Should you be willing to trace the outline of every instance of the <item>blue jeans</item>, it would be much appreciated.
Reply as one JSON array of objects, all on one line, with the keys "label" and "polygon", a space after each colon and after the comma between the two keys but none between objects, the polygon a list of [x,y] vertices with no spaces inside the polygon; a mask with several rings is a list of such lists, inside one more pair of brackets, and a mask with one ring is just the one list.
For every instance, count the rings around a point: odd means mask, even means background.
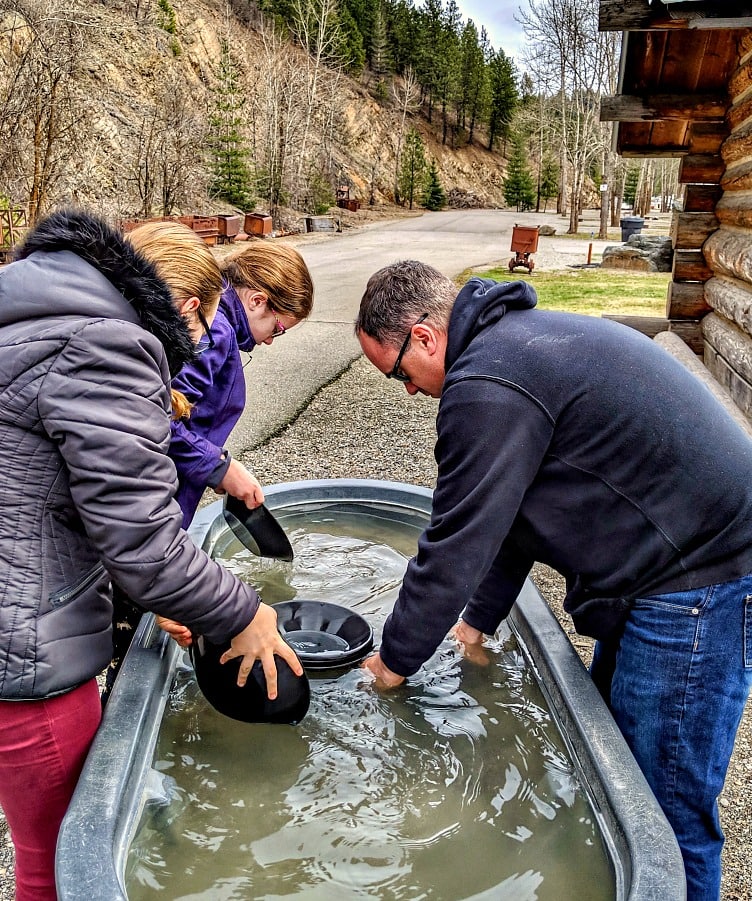
[{"label": "blue jeans", "polygon": [[721,873],[720,858],[724,839],[718,816],[717,797],[722,790],[737,730],[752,683],[752,574],[738,580],[699,589],[637,599],[618,641],[597,642],[590,671],[676,835],[684,860],[689,901],[719,901]]}]

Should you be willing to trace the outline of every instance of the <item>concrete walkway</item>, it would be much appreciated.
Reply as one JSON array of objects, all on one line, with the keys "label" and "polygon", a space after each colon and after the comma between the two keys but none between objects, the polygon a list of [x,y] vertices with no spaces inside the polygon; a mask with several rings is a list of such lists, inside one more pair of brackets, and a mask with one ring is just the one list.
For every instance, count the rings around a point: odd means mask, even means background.
[{"label": "concrete walkway", "polygon": [[[563,236],[569,222],[557,214],[519,213],[491,210],[462,210],[431,213],[363,226],[339,233],[316,233],[280,239],[295,245],[309,265],[316,287],[313,316],[271,346],[257,349],[246,369],[248,396],[246,411],[227,444],[235,455],[255,446],[287,424],[303,409],[319,388],[337,377],[361,352],[351,326],[368,279],[378,268],[400,259],[420,259],[452,277],[466,269],[509,260],[513,225],[553,225],[559,235],[539,238],[539,250],[534,256],[537,270],[562,269],[568,265],[587,263],[589,241]],[[598,256],[611,241],[593,241],[593,254]],[[592,229],[597,232],[597,222],[593,213]],[[589,220],[583,223],[584,230],[591,230]]]}]

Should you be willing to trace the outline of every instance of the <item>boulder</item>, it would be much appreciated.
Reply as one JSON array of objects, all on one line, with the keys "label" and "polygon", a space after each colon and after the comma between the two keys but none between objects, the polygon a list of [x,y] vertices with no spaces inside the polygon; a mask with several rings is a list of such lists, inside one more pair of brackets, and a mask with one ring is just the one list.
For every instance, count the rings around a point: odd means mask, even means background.
[{"label": "boulder", "polygon": [[603,250],[601,268],[627,269],[625,270],[652,272],[671,272],[673,257],[673,248],[671,238],[667,236],[647,236],[640,234],[630,235],[626,243],[617,245],[609,245]]},{"label": "boulder", "polygon": [[556,228],[552,226],[548,225],[542,225],[539,229],[539,236],[554,236],[556,233]]}]

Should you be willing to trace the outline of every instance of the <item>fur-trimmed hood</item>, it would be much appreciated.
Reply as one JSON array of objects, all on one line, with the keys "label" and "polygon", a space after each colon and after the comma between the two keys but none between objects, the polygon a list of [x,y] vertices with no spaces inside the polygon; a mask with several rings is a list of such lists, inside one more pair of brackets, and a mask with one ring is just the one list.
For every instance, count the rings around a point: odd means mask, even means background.
[{"label": "fur-trimmed hood", "polygon": [[[54,264],[51,272],[52,284],[41,284],[32,267],[26,272],[27,261],[49,259],[48,255],[69,252],[79,257],[99,272],[128,304],[142,327],[156,337],[164,347],[170,371],[173,376],[194,356],[194,346],[188,327],[173,303],[168,286],[157,274],[154,266],[115,230],[101,219],[87,212],[67,209],[55,212],[43,220],[29,232],[15,256],[16,261],[2,274],[9,277],[6,285],[14,284],[13,303],[0,312],[0,325],[20,318],[59,314],[106,315],[97,305],[97,297],[88,297],[92,304],[78,302],[80,309],[66,309],[62,307],[69,297],[54,281]],[[108,314],[117,318],[118,309],[110,304],[112,311]],[[4,300],[3,282],[0,278],[0,295]]]}]

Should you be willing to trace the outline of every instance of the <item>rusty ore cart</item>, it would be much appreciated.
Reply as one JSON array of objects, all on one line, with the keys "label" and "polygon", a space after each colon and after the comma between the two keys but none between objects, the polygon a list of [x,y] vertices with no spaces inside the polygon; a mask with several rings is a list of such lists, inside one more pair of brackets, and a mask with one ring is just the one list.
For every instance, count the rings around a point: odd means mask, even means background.
[{"label": "rusty ore cart", "polygon": [[531,255],[537,251],[539,232],[539,227],[521,226],[515,224],[513,228],[511,245],[510,249],[515,252],[515,256],[509,260],[509,271],[513,272],[516,267],[523,267],[532,273],[535,263]]}]

